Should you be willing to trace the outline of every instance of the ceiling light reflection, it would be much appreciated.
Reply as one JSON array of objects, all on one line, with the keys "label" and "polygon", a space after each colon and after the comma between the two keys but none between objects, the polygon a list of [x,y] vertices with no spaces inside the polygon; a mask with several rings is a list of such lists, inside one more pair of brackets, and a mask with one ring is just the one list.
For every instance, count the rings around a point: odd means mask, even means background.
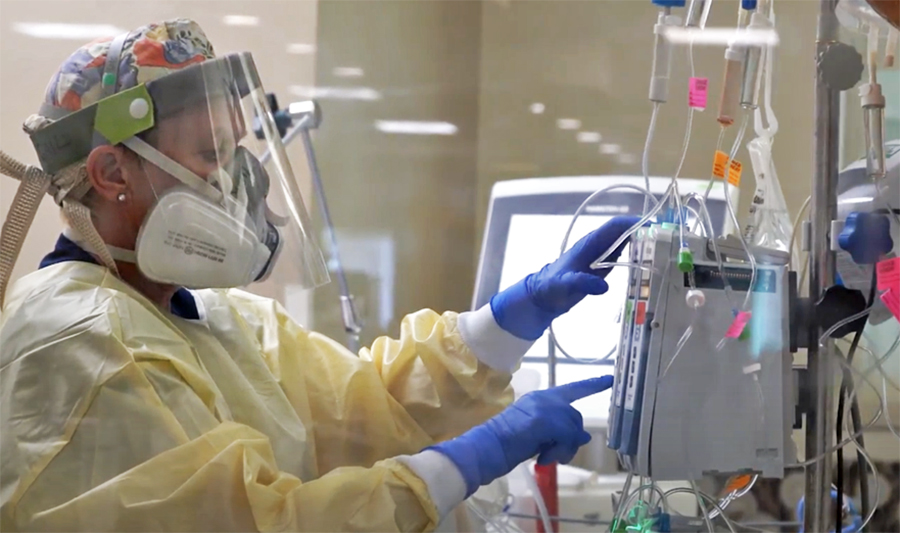
[{"label": "ceiling light reflection", "polygon": [[312,44],[302,43],[291,43],[287,45],[287,53],[291,54],[300,55],[307,55],[315,53],[316,49],[316,46]]},{"label": "ceiling light reflection", "polygon": [[109,24],[86,24],[30,22],[14,22],[13,31],[31,37],[44,39],[75,40],[85,41],[122,34],[128,31]]},{"label": "ceiling light reflection", "polygon": [[320,87],[298,86],[291,86],[289,89],[292,94],[301,98],[314,99],[377,101],[382,99],[382,93],[374,89],[367,87]]},{"label": "ceiling light reflection", "polygon": [[456,125],[446,122],[412,121],[382,120],[377,120],[375,124],[376,129],[384,133],[393,134],[420,135],[454,135],[459,131]]},{"label": "ceiling light reflection", "polygon": [[634,154],[626,153],[624,154],[620,154],[618,158],[619,163],[625,165],[632,165],[637,163],[637,158]]},{"label": "ceiling light reflection", "polygon": [[581,121],[578,119],[566,118],[562,118],[557,120],[557,125],[559,129],[564,130],[578,130],[581,126]]},{"label": "ceiling light reflection", "polygon": [[364,69],[357,67],[335,67],[332,72],[334,76],[338,77],[349,78],[358,78],[363,77],[364,73]]},{"label": "ceiling light reflection", "polygon": [[734,28],[707,28],[703,29],[678,27],[666,27],[663,34],[670,42],[678,44],[687,44],[692,42],[696,45],[727,45],[733,43],[740,45],[767,45],[778,46],[780,37],[775,29],[746,29],[738,30]]},{"label": "ceiling light reflection", "polygon": [[608,143],[604,143],[599,145],[599,150],[601,154],[610,155],[615,155],[621,153],[622,147],[618,144]]},{"label": "ceiling light reflection", "polygon": [[530,112],[537,115],[539,114],[543,114],[545,110],[546,109],[544,104],[539,102],[534,102],[536,103],[532,103],[529,107]]},{"label": "ceiling light reflection", "polygon": [[579,143],[598,143],[602,140],[602,136],[599,132],[587,131],[579,131],[576,137]]},{"label": "ceiling light reflection", "polygon": [[230,26],[242,26],[249,27],[258,26],[260,22],[260,17],[243,15],[227,15],[223,17],[223,24]]}]

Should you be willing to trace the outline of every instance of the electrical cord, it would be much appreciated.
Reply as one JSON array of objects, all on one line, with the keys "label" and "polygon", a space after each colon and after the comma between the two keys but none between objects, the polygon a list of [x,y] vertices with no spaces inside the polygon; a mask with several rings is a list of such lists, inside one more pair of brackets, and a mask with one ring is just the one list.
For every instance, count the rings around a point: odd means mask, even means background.
[{"label": "electrical cord", "polygon": [[[839,390],[837,416],[835,429],[837,443],[842,440],[844,404],[848,391],[854,389],[853,378],[849,371],[844,368],[841,386]],[[868,515],[869,503],[867,471],[862,467],[862,447],[857,451],[860,474],[860,500],[861,514]],[[842,448],[837,450],[837,478],[836,489],[838,502],[842,502],[843,492],[844,455]],[[864,322],[855,333],[846,357],[848,365],[852,366],[853,360],[864,330],[866,323]],[[858,431],[861,425],[858,398],[854,398],[851,404],[851,416],[853,424],[853,431]],[[876,283],[875,272],[873,268],[873,277],[866,307],[870,310],[874,303],[876,294]],[[838,506],[836,512],[836,530],[842,522],[842,508]],[[860,446],[864,446],[863,435],[859,435]]]}]

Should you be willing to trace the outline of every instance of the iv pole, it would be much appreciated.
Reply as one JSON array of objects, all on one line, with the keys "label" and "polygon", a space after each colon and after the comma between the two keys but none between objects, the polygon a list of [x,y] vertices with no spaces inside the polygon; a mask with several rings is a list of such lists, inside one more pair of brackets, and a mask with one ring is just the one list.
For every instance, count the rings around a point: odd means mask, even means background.
[{"label": "iv pole", "polygon": [[[353,297],[349,289],[344,268],[340,258],[334,226],[330,214],[311,138],[310,131],[319,127],[322,117],[321,109],[317,102],[310,100],[291,104],[288,114],[292,121],[297,121],[283,136],[282,142],[285,147],[299,134],[303,144],[317,202],[320,209],[331,251],[331,265],[339,285],[342,321],[348,337],[348,348],[354,352],[358,352],[360,345],[359,335],[362,329]],[[271,157],[271,152],[267,152],[259,159],[264,166]]]},{"label": "iv pole", "polygon": [[[829,83],[828,69],[832,68],[829,51],[842,46],[838,41],[838,22],[835,12],[838,0],[819,0],[816,52],[815,129],[814,133],[815,155],[810,209],[809,300],[816,303],[827,288],[835,283],[835,256],[831,250],[828,232],[832,220],[836,220],[836,195],[838,171],[839,90]],[[808,368],[811,386],[811,411],[807,414],[806,441],[806,458],[824,456],[807,470],[805,488],[806,507],[803,519],[804,531],[813,532],[830,531],[832,455],[823,453],[831,447],[834,430],[833,410],[835,393],[834,354],[834,342],[829,339],[823,347],[819,346],[820,327],[812,327],[808,344]]]}]

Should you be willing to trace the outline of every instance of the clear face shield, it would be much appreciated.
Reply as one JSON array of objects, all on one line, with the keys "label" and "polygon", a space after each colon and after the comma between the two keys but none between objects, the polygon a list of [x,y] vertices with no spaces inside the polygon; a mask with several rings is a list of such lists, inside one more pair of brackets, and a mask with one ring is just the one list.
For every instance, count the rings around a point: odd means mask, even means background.
[{"label": "clear face shield", "polygon": [[152,112],[155,126],[148,136],[133,136],[119,141],[138,154],[155,200],[144,220],[133,251],[110,248],[117,259],[135,262],[145,276],[155,281],[193,288],[218,288],[242,286],[267,279],[276,269],[292,271],[285,274],[305,289],[328,282],[328,274],[296,181],[250,54],[241,53],[210,60],[145,84],[147,100],[138,93],[124,97],[119,105],[127,108],[130,119],[142,120]]}]

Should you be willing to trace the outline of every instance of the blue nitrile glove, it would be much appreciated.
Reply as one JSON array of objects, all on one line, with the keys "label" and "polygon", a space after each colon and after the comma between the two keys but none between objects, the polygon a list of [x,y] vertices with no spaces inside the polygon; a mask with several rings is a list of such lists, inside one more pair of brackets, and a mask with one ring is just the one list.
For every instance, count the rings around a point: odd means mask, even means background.
[{"label": "blue nitrile glove", "polygon": [[609,389],[613,383],[613,376],[604,376],[526,394],[498,415],[454,439],[440,443],[429,448],[445,455],[457,466],[467,485],[467,497],[472,494],[480,487],[511,472],[517,465],[537,455],[539,465],[557,462],[565,464],[571,461],[579,448],[590,441],[591,437],[583,428],[582,415],[570,405],[574,401]]},{"label": "blue nitrile glove", "polygon": [[[640,217],[620,216],[614,218],[579,241],[558,259],[491,298],[490,303],[494,319],[502,329],[521,339],[528,340],[537,340],[556,318],[567,312],[586,296],[604,294],[609,288],[604,280],[610,269],[591,270],[590,266],[625,232],[640,221]],[[616,261],[625,243],[606,259]]]}]

